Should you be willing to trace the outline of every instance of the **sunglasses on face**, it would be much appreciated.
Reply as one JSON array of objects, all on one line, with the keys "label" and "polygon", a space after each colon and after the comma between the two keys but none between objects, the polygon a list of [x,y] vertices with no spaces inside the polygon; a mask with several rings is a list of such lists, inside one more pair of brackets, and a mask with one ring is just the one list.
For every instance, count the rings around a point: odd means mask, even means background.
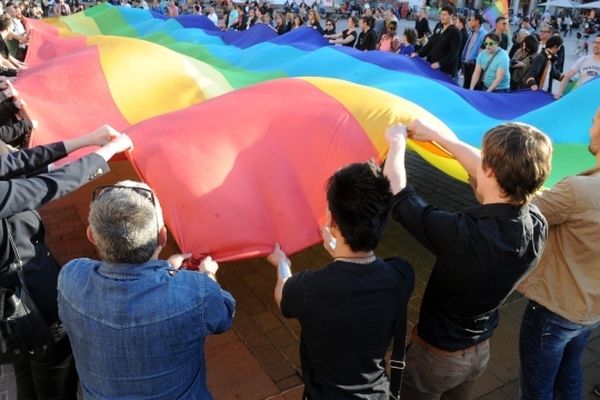
[{"label": "sunglasses on face", "polygon": [[484,43],[484,44],[486,47],[491,46],[493,46],[497,44],[496,42],[491,42],[487,41],[485,42]]}]

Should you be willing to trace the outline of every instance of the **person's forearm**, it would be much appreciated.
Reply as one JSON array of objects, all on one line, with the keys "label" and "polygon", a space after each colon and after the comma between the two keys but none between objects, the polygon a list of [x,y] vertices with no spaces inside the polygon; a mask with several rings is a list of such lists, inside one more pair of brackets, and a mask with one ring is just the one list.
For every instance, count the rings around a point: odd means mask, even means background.
[{"label": "person's forearm", "polygon": [[493,92],[500,83],[503,77],[496,77],[495,79],[490,85],[487,89],[487,92]]},{"label": "person's forearm", "polygon": [[473,74],[471,79],[470,86],[470,90],[474,90],[476,85],[479,80],[481,73],[481,72],[476,70]]},{"label": "person's forearm", "polygon": [[291,275],[291,271],[290,264],[287,260],[282,260],[278,263],[277,276],[277,282],[274,293],[274,299],[280,309],[281,307],[281,302],[284,284]]},{"label": "person's forearm", "polygon": [[405,158],[406,142],[406,138],[399,138],[399,139],[390,144],[388,155],[384,167],[384,175],[388,178],[393,194],[396,194],[406,187],[406,179]]},{"label": "person's forearm", "polygon": [[470,176],[476,176],[478,166],[481,164],[481,154],[479,150],[455,138],[447,139],[449,138],[441,138],[437,143],[453,155],[456,159],[463,167]]}]

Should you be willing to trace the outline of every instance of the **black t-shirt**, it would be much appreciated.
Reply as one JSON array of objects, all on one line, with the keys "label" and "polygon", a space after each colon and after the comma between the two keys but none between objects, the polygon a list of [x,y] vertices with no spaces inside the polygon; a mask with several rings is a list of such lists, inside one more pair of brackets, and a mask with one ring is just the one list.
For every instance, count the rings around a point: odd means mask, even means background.
[{"label": "black t-shirt", "polygon": [[298,319],[302,328],[300,351],[303,378],[306,390],[312,398],[332,400],[354,398],[358,399],[387,400],[388,381],[385,371],[385,353],[394,335],[394,323],[398,305],[406,308],[414,286],[414,274],[409,263],[399,258],[384,260],[378,259],[369,265],[365,265],[336,261],[322,269],[314,271],[304,271],[293,275],[284,285],[281,309],[285,317]]},{"label": "black t-shirt", "polygon": [[349,29],[346,29],[342,31],[342,38],[345,39],[349,36],[353,36],[353,40],[349,42],[344,44],[344,46],[353,47],[355,47],[354,46],[356,42],[356,31],[354,30],[350,31]]}]

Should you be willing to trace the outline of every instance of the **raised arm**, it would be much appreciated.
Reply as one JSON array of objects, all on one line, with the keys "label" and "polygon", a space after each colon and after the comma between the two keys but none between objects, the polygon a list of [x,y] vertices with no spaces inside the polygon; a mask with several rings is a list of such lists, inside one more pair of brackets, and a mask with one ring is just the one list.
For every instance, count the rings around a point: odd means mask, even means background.
[{"label": "raised arm", "polygon": [[385,134],[389,144],[389,149],[383,172],[390,182],[392,193],[396,194],[406,187],[405,153],[406,148],[407,130],[406,126],[398,124],[388,127]]},{"label": "raised arm", "polygon": [[437,143],[453,155],[471,177],[476,177],[477,169],[481,162],[481,155],[479,150],[468,144],[461,141],[452,132],[443,132],[436,129],[418,119],[407,125],[409,138],[420,141],[432,141]]},{"label": "raised arm", "polygon": [[282,250],[279,244],[277,243],[274,248],[274,251],[269,255],[267,259],[272,265],[277,267],[277,281],[274,292],[274,298],[277,305],[281,310],[281,304],[283,293],[283,289],[286,282],[291,276],[291,262],[284,252]]},{"label": "raised arm", "polygon": [[[82,186],[86,183],[104,174],[109,170],[107,162],[114,154],[132,148],[131,140],[125,134],[120,134],[93,153],[63,167],[27,178],[17,178],[0,181],[0,218],[7,217],[22,211],[37,209],[42,205],[61,197]],[[47,165],[52,158],[60,158],[66,154],[66,150],[77,149],[80,144],[88,142],[84,141],[80,142],[60,143],[48,146],[42,146],[42,150],[38,153],[36,161],[43,159],[38,165],[38,169]],[[87,139],[97,138],[100,134],[93,136]]]}]

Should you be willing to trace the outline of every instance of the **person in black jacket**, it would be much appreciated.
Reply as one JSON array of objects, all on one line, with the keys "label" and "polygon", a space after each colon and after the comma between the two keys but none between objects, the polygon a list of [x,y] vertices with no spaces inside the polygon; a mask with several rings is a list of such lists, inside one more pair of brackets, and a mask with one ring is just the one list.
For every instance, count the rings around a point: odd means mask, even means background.
[{"label": "person in black jacket", "polygon": [[374,18],[369,16],[362,16],[359,22],[360,33],[357,39],[355,48],[362,51],[375,50],[377,45],[377,37],[375,31],[373,30],[374,22]]},{"label": "person in black jacket", "polygon": [[418,18],[415,22],[415,29],[417,33],[417,50],[419,50],[423,47],[423,43],[425,43],[428,37],[431,32],[429,25],[428,18],[428,14],[427,9],[423,8],[419,10]]},{"label": "person in black jacket", "polygon": [[440,12],[440,21],[436,26],[433,34],[423,49],[417,53],[413,53],[411,57],[419,56],[427,59],[433,69],[439,69],[448,75],[452,78],[456,75],[458,64],[458,53],[461,42],[461,35],[459,30],[452,23],[452,17],[455,12],[453,6],[444,6]]},{"label": "person in black jacket", "polygon": [[533,91],[540,89],[543,90],[547,90],[550,94],[552,91],[552,85],[553,79],[560,80],[561,75],[556,66],[557,55],[563,42],[561,36],[552,36],[547,40],[545,48],[531,61],[531,65],[525,79],[525,85]]},{"label": "person in black jacket", "polygon": [[[18,400],[33,399],[76,399],[77,377],[69,343],[60,326],[57,307],[57,283],[59,266],[44,243],[44,228],[38,213],[34,210],[77,189],[107,172],[109,168],[106,162],[115,154],[131,148],[133,144],[127,135],[119,133],[109,126],[102,126],[89,134],[73,139],[23,150],[0,156],[0,216],[3,220],[0,226],[0,287],[11,290],[19,284],[18,275],[8,267],[16,259],[8,238],[7,228],[10,230],[22,262],[25,279],[30,295],[53,332],[56,343],[53,352],[34,361],[13,364],[17,383],[17,396]],[[60,168],[52,168],[52,163],[66,157],[70,152],[89,146],[102,146],[92,153]]]}]

